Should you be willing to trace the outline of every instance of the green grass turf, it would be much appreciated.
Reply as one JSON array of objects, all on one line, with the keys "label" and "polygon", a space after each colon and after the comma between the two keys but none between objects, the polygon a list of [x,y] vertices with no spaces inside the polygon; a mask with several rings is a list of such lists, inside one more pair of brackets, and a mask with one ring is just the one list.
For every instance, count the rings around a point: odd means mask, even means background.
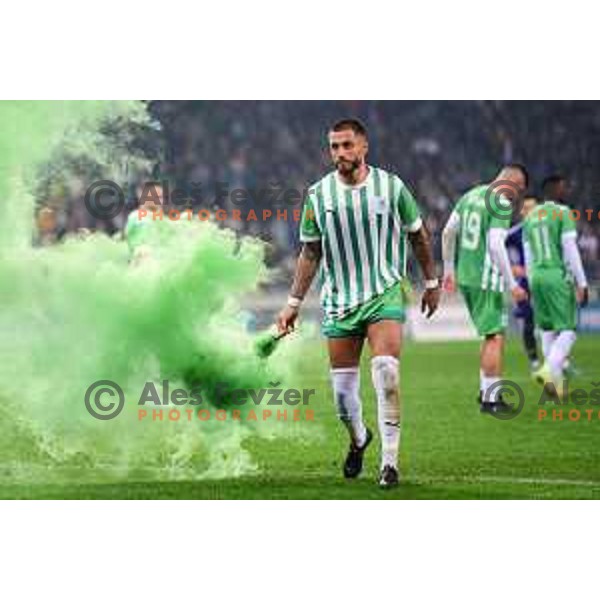
[{"label": "green grass turf", "polygon": [[[329,387],[326,357],[322,345],[316,343],[307,350],[304,385],[316,388],[315,422],[304,426],[316,428],[317,436],[249,440],[246,445],[260,466],[259,474],[229,480],[182,482],[155,482],[133,481],[127,483],[71,485],[3,485],[0,489],[0,498],[61,498],[152,499],[202,498],[259,499],[269,498],[332,499],[555,498],[600,498],[600,407],[595,407],[593,420],[588,422],[584,412],[580,422],[567,421],[567,411],[574,406],[563,406],[564,421],[538,420],[540,390],[529,378],[526,361],[517,340],[511,340],[507,348],[505,374],[524,388],[526,400],[524,411],[515,420],[501,421],[479,413],[476,398],[478,387],[478,344],[474,342],[438,343],[407,342],[401,365],[401,380],[404,409],[401,455],[402,485],[394,491],[381,491],[376,485],[379,455],[377,439],[367,454],[364,473],[357,481],[345,481],[341,475],[341,465],[347,444],[345,431],[335,418]],[[583,372],[574,384],[590,391],[592,381],[600,381],[599,363],[600,338],[581,336],[575,350],[576,365]],[[370,382],[368,356],[365,352],[362,368],[362,387],[366,421],[376,431],[375,404]]]}]

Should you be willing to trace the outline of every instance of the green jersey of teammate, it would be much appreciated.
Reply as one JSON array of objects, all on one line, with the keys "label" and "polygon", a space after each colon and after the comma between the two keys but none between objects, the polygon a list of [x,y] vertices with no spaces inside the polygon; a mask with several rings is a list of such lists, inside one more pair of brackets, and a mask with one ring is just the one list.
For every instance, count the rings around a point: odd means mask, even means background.
[{"label": "green jersey of teammate", "polygon": [[567,206],[548,200],[534,209],[524,221],[523,230],[524,248],[528,274],[530,281],[536,323],[543,331],[575,331],[577,316],[576,309],[577,301],[575,283],[579,289],[580,303],[585,304],[587,293],[587,282],[576,242],[576,226]]},{"label": "green jersey of teammate", "polygon": [[148,219],[141,219],[139,210],[134,210],[128,217],[124,231],[125,235],[131,254],[134,254],[137,248],[146,245],[151,245],[153,236],[152,231],[153,230],[151,217]]},{"label": "green jersey of teammate", "polygon": [[547,201],[534,209],[525,220],[523,227],[524,243],[528,244],[529,254],[528,274],[532,276],[547,270],[559,271],[563,276],[566,272],[565,262],[563,258],[563,236],[576,236],[576,222],[569,217],[569,209],[565,206],[552,201]]},{"label": "green jersey of teammate", "polygon": [[488,238],[489,231],[493,228],[508,229],[510,225],[512,211],[509,201],[491,190],[489,185],[480,185],[473,188],[460,198],[454,210],[460,220],[460,234],[457,245],[457,281],[460,286],[470,287],[493,291],[504,291],[505,283],[497,265],[490,258]]}]

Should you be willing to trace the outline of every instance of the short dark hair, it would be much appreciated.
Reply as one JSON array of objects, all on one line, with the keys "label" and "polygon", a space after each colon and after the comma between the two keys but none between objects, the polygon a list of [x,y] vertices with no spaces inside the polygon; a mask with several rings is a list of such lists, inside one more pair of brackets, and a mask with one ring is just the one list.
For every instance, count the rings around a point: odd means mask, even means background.
[{"label": "short dark hair", "polygon": [[337,121],[331,128],[331,131],[336,132],[347,130],[352,130],[355,134],[360,135],[367,137],[367,131],[364,125],[357,119],[349,118]]},{"label": "short dark hair", "polygon": [[542,183],[542,192],[545,197],[548,194],[554,193],[556,186],[562,182],[566,182],[566,178],[562,175],[558,174],[552,174],[544,179]]},{"label": "short dark hair", "polygon": [[510,163],[505,166],[505,168],[519,170],[522,174],[524,178],[525,182],[525,186],[528,187],[529,185],[529,174],[527,168],[521,163]]}]

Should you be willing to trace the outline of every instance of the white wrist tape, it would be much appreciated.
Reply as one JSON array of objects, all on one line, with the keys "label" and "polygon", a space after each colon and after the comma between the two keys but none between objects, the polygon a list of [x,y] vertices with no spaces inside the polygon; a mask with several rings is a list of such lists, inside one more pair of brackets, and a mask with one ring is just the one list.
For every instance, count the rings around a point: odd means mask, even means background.
[{"label": "white wrist tape", "polygon": [[302,303],[302,299],[297,297],[292,296],[288,296],[287,304],[292,308],[298,308],[300,307]]}]

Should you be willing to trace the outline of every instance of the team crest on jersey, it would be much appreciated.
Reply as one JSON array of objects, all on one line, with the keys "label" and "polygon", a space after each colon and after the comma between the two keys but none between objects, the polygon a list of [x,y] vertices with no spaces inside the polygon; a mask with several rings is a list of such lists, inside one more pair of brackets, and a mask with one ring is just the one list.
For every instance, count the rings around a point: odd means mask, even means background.
[{"label": "team crest on jersey", "polygon": [[380,196],[375,196],[373,199],[375,209],[375,213],[380,215],[388,213],[388,198]]}]

